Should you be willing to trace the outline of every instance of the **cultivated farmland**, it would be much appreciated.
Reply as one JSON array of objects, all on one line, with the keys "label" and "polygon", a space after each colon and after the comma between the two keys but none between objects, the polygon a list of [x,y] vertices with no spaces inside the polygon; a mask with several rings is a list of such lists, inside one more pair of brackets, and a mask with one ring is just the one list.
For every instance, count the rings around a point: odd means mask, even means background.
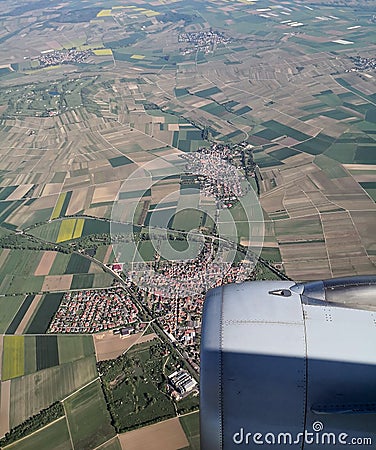
[{"label": "cultivated farmland", "polygon": [[83,389],[67,398],[64,402],[64,407],[74,447],[83,450],[91,450],[115,436],[115,431],[110,423],[111,419],[106,406],[100,381],[97,380],[87,386]]},{"label": "cultivated farmland", "polygon": [[50,405],[56,401],[62,399],[98,376],[97,375],[94,355],[69,363],[64,364],[39,371],[32,374],[13,379],[11,386],[10,415],[10,423],[12,427],[20,423],[29,417]]}]

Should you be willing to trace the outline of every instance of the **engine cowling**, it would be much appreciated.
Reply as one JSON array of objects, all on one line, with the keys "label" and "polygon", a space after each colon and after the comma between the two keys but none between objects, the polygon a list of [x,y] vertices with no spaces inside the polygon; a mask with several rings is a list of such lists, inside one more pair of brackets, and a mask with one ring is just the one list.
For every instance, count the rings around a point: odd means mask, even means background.
[{"label": "engine cowling", "polygon": [[200,378],[200,407],[201,449],[206,450],[230,449],[242,447],[253,448],[262,445],[287,445],[296,448],[327,448],[348,446],[352,439],[368,439],[375,445],[376,439],[376,277],[357,277],[300,284],[288,281],[251,282],[222,286],[208,292],[204,307],[202,328]]}]

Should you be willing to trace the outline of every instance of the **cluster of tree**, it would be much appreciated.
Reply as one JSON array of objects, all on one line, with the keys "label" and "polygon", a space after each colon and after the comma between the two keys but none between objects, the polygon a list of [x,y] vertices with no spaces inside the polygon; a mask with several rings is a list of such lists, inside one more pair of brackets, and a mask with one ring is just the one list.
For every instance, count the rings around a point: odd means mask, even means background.
[{"label": "cluster of tree", "polygon": [[179,22],[179,21],[183,21],[187,24],[192,23],[195,19],[199,18],[197,14],[194,14],[180,13],[172,11],[168,11],[168,12],[158,17],[159,22],[167,23],[171,22],[175,24]]},{"label": "cluster of tree", "polygon": [[56,245],[48,243],[44,243],[32,237],[28,236],[18,235],[20,234],[8,234],[0,238],[0,248],[18,249],[41,250],[57,250]]},{"label": "cluster of tree", "polygon": [[19,425],[13,428],[8,432],[5,435],[0,441],[0,446],[1,448],[12,443],[45,426],[60,417],[64,416],[64,410],[63,406],[61,402],[55,402],[47,408],[43,409],[38,414],[34,415]]}]

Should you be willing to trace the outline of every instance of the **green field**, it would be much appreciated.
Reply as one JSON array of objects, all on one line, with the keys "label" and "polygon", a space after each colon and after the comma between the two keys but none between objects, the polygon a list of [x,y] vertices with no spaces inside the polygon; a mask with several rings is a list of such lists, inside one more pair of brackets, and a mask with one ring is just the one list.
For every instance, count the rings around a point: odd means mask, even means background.
[{"label": "green field", "polygon": [[199,411],[193,413],[182,416],[179,418],[180,422],[189,442],[190,446],[190,450],[200,450],[200,432],[199,415]]},{"label": "green field", "polygon": [[122,156],[121,156],[109,159],[109,161],[112,167],[117,167],[125,165],[131,164],[134,162],[131,160],[124,155]]},{"label": "green field", "polygon": [[15,334],[24,316],[27,312],[29,308],[35,297],[35,295],[27,295],[24,300],[22,304],[18,310],[17,313],[14,317],[7,330],[6,329],[6,334]]},{"label": "green field", "polygon": [[39,303],[39,306],[31,320],[26,330],[26,334],[42,334],[46,332],[51,321],[58,308],[63,297],[64,293],[59,292],[57,293],[46,294]]},{"label": "green field", "polygon": [[37,371],[36,348],[36,336],[24,336],[24,357],[25,361],[24,365],[25,367],[25,371],[24,369],[25,374],[31,374]]},{"label": "green field", "polygon": [[[73,274],[73,279],[71,285],[71,289],[80,289],[89,288],[93,287],[96,274],[75,274],[74,276]],[[110,276],[106,274],[103,275],[107,275],[109,278]],[[103,274],[99,274],[97,275],[101,275]],[[112,276],[111,279],[112,281]]]},{"label": "green field", "polygon": [[71,255],[58,252],[55,258],[49,273],[49,275],[61,275],[66,273],[66,269],[68,264],[70,260]]},{"label": "green field", "polygon": [[6,259],[2,265],[0,273],[1,275],[6,274],[12,275],[16,274],[19,276],[25,276],[32,275],[37,267],[42,256],[44,252],[40,251],[29,251],[15,249],[11,250]]},{"label": "green field", "polygon": [[21,295],[20,296],[0,297],[0,334],[5,333],[23,302],[24,302],[25,296]]},{"label": "green field", "polygon": [[33,276],[11,275],[9,274],[4,277],[3,281],[0,286],[1,293],[10,294],[33,293],[37,293],[41,291],[43,284],[44,280],[44,276]]},{"label": "green field", "polygon": [[309,237],[313,235],[319,235],[321,236],[323,232],[321,222],[319,216],[313,216],[309,218],[293,219],[281,221],[277,221],[275,224],[276,236],[288,236],[292,238],[296,237],[297,235],[301,236],[305,236]]},{"label": "green field", "polygon": [[344,169],[341,164],[323,154],[315,157],[314,162],[317,166],[321,168],[328,177],[329,179],[333,179],[338,178],[347,177],[348,175]]},{"label": "green field", "polygon": [[75,254],[72,254],[70,258],[67,266],[65,272],[67,274],[83,273],[83,274],[88,272],[90,267],[91,261],[84,257],[78,254],[74,253]]},{"label": "green field", "polygon": [[63,417],[29,436],[17,442],[6,447],[6,449],[13,450],[52,450],[50,449],[59,450],[73,450],[71,445],[66,419]]},{"label": "green field", "polygon": [[263,247],[263,248],[260,255],[262,258],[276,262],[280,262],[282,261],[280,252],[278,248]]},{"label": "green field", "polygon": [[64,405],[74,447],[81,450],[91,450],[115,436],[115,431],[111,424],[111,419],[106,407],[106,403],[104,399],[100,381],[95,381],[77,393],[72,395],[68,399],[64,401]]},{"label": "green field", "polygon": [[57,242],[57,240],[61,223],[61,220],[55,220],[50,223],[44,224],[31,229],[29,233],[44,240],[51,242]]},{"label": "green field", "polygon": [[40,370],[59,365],[58,349],[57,342],[57,336],[46,336],[40,335],[36,337],[36,360],[37,370]]},{"label": "green field", "polygon": [[58,336],[58,346],[59,360],[60,364],[61,364],[77,360],[83,358],[87,356],[94,355],[94,347],[93,340],[92,336],[83,335],[75,336]]},{"label": "green field", "polygon": [[64,398],[97,377],[96,363],[94,355],[76,361],[42,370],[25,376],[12,379],[11,386],[10,417],[10,423],[11,427],[18,425],[29,417],[39,412],[40,410],[49,406],[56,401]]}]

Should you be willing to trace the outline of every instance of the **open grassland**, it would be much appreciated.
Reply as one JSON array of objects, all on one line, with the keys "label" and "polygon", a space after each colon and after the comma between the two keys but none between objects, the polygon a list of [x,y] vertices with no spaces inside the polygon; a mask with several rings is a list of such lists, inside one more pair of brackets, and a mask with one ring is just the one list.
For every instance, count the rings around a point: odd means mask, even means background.
[{"label": "open grassland", "polygon": [[22,376],[24,373],[24,336],[4,336],[3,345],[3,352],[2,356],[3,360],[2,365],[2,381]]},{"label": "open grassland", "polygon": [[71,396],[64,401],[64,406],[71,435],[74,447],[81,450],[90,450],[102,444],[115,436],[115,431],[111,424],[111,420],[103,394],[100,381],[97,380]]},{"label": "open grassland", "polygon": [[97,377],[96,365],[94,356],[89,356],[76,361],[45,369],[32,374],[23,376],[12,380],[11,389],[10,424],[13,427],[55,402],[62,399],[76,390],[83,386]]},{"label": "open grassland", "polygon": [[29,436],[18,441],[17,442],[6,447],[6,449],[13,450],[52,450],[50,449],[59,450],[74,450],[71,445],[67,424],[65,416],[61,418]]}]

